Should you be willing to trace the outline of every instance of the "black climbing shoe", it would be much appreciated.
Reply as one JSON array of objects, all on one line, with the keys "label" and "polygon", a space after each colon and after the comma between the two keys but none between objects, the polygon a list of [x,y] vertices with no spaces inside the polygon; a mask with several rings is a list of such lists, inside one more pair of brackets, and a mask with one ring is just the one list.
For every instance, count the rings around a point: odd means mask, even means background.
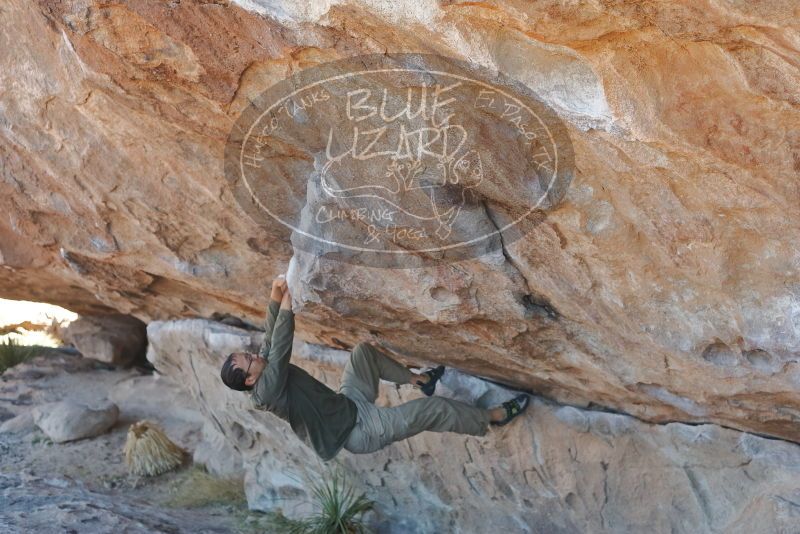
[{"label": "black climbing shoe", "polygon": [[502,426],[508,424],[513,419],[525,411],[529,404],[530,398],[527,394],[521,394],[514,398],[503,403],[502,406],[506,411],[506,416],[503,420],[495,422],[496,421],[491,421],[491,425]]},{"label": "black climbing shoe", "polygon": [[427,396],[432,396],[435,390],[436,384],[443,374],[446,366],[441,365],[433,369],[426,371],[422,374],[426,375],[430,378],[428,382],[423,384],[419,381],[416,381],[416,384],[420,386],[421,391]]}]

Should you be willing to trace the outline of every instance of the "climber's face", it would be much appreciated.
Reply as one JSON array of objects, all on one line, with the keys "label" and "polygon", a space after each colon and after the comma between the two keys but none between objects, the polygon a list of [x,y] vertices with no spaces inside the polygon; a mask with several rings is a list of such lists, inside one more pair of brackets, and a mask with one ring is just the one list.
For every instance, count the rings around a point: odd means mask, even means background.
[{"label": "climber's face", "polygon": [[246,376],[245,381],[245,385],[249,386],[253,386],[260,376],[266,366],[266,360],[253,353],[245,352],[241,352],[234,355],[232,363],[235,368],[238,368],[244,371]]}]

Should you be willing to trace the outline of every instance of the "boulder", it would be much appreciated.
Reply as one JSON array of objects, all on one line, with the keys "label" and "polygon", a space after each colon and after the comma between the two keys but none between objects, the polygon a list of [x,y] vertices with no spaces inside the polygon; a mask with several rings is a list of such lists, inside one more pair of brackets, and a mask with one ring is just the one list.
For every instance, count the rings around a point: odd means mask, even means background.
[{"label": "boulder", "polygon": [[[651,532],[710,533],[793,532],[800,517],[796,503],[800,501],[800,445],[708,424],[650,424],[628,415],[559,404],[535,395],[526,413],[508,426],[494,427],[482,438],[449,433],[423,433],[369,455],[355,455],[343,450],[327,465],[293,434],[287,422],[252,407],[247,394],[225,388],[218,376],[224,353],[236,350],[253,350],[263,338],[262,334],[206,320],[156,321],[148,325],[149,358],[162,375],[192,396],[207,418],[209,446],[198,447],[206,465],[229,466],[240,460],[245,473],[245,488],[250,508],[300,517],[313,511],[311,484],[341,465],[357,489],[378,503],[371,524],[378,533],[435,532]],[[495,406],[518,392],[448,367],[434,393],[485,407]],[[291,361],[335,389],[350,353],[295,340]],[[419,390],[382,381],[377,404],[393,406],[422,396]]]},{"label": "boulder", "polygon": [[5,421],[0,424],[0,433],[27,433],[36,429],[36,426],[33,419],[31,411],[25,411]]},{"label": "boulder", "polygon": [[[269,218],[252,219],[252,204],[237,202],[237,183],[224,175],[225,143],[242,111],[268,88],[304,70],[361,54],[419,52],[458,59],[516,81],[510,96],[533,92],[560,120],[575,152],[574,176],[559,206],[546,212],[529,231],[486,254],[458,262],[395,270],[333,261],[335,254],[299,258],[290,275],[304,287],[293,294],[303,313],[297,329],[308,341],[339,348],[367,339],[382,339],[417,364],[433,361],[579,406],[601,406],[653,422],[713,423],[800,442],[800,272],[797,259],[800,75],[797,70],[796,1],[694,3],[666,0],[642,9],[639,3],[487,2],[351,1],[135,2],[4,0],[0,60],[0,161],[0,292],[6,297],[53,302],[88,316],[113,309],[146,321],[226,314],[261,323],[272,278],[286,269],[293,254],[291,229]],[[273,144],[270,160],[279,165],[261,192],[284,209],[302,210],[318,176],[320,149],[301,138]],[[470,228],[496,225],[529,191],[525,185],[497,182],[518,158],[504,156],[503,130],[486,130],[486,153],[494,163],[483,170],[500,172],[477,188]],[[346,120],[306,121],[313,138],[348,131]],[[407,93],[403,84],[386,84],[388,95],[396,101]],[[466,125],[481,118],[476,107],[457,116]],[[354,176],[382,176],[370,168]]]},{"label": "boulder", "polygon": [[145,359],[147,341],[145,324],[140,320],[132,316],[119,314],[110,314],[98,316],[81,316],[67,327],[63,334],[64,341],[71,344],[85,357],[118,366],[129,366],[143,363]]},{"label": "boulder", "polygon": [[101,405],[93,407],[67,400],[38,406],[33,409],[33,418],[36,425],[54,442],[59,443],[94,437],[108,431],[116,422],[119,415],[119,409],[116,404],[107,401]]}]

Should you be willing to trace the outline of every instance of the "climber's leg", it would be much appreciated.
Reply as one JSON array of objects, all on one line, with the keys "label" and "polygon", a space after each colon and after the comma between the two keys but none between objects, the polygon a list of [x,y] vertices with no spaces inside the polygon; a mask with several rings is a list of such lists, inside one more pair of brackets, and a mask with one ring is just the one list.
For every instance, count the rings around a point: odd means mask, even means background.
[{"label": "climber's leg", "polygon": [[359,399],[372,404],[377,397],[380,378],[399,384],[405,384],[418,377],[417,375],[376,347],[363,342],[356,345],[353,349],[349,360],[344,370],[339,391],[353,400]]},{"label": "climber's leg", "polygon": [[416,399],[398,406],[387,408],[360,401],[355,401],[359,406],[359,415],[356,425],[344,446],[345,449],[353,453],[370,453],[379,450],[396,441],[402,440],[424,431],[443,432],[452,432],[480,436],[486,435],[492,415],[492,410],[478,408],[453,399],[442,397],[431,397]]},{"label": "climber's leg", "polygon": [[479,408],[456,400],[444,397],[433,397],[416,399],[395,407],[387,408],[379,408],[378,415],[382,423],[383,434],[378,438],[380,449],[391,443],[405,439],[424,431],[441,432],[452,432],[471,435],[482,436],[486,434],[492,415],[492,410]]},{"label": "climber's leg", "polygon": [[431,397],[416,399],[398,406],[387,408],[377,407],[371,404],[362,406],[362,415],[344,447],[352,453],[370,453],[381,449],[394,442],[405,439],[424,431],[443,432],[452,432],[480,436],[486,435],[493,411],[475,407],[459,401],[443,397]]}]

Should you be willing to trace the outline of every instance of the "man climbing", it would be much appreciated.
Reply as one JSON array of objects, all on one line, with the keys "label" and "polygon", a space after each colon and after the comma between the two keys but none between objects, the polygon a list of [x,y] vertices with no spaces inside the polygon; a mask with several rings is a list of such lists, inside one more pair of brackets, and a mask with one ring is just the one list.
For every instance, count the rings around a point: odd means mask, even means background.
[{"label": "man climbing", "polygon": [[[269,411],[290,423],[292,430],[324,460],[330,460],[343,448],[353,453],[372,453],[392,443],[425,431],[444,432],[448,431],[479,436],[485,435],[489,424],[505,425],[524,411],[529,403],[528,395],[523,394],[492,409],[482,409],[448,398],[432,396],[437,382],[444,372],[443,365],[420,374],[415,374],[372,345],[360,343],[355,346],[344,371],[339,391],[335,392],[302,369],[289,363],[294,332],[294,316],[291,298],[285,279],[279,277],[273,281],[265,326],[266,334],[258,353],[234,352],[227,357],[221,369],[221,380],[231,389],[250,392],[253,403],[257,408]],[[428,397],[416,399],[395,407],[380,407],[375,405],[380,379],[416,386]]]}]

